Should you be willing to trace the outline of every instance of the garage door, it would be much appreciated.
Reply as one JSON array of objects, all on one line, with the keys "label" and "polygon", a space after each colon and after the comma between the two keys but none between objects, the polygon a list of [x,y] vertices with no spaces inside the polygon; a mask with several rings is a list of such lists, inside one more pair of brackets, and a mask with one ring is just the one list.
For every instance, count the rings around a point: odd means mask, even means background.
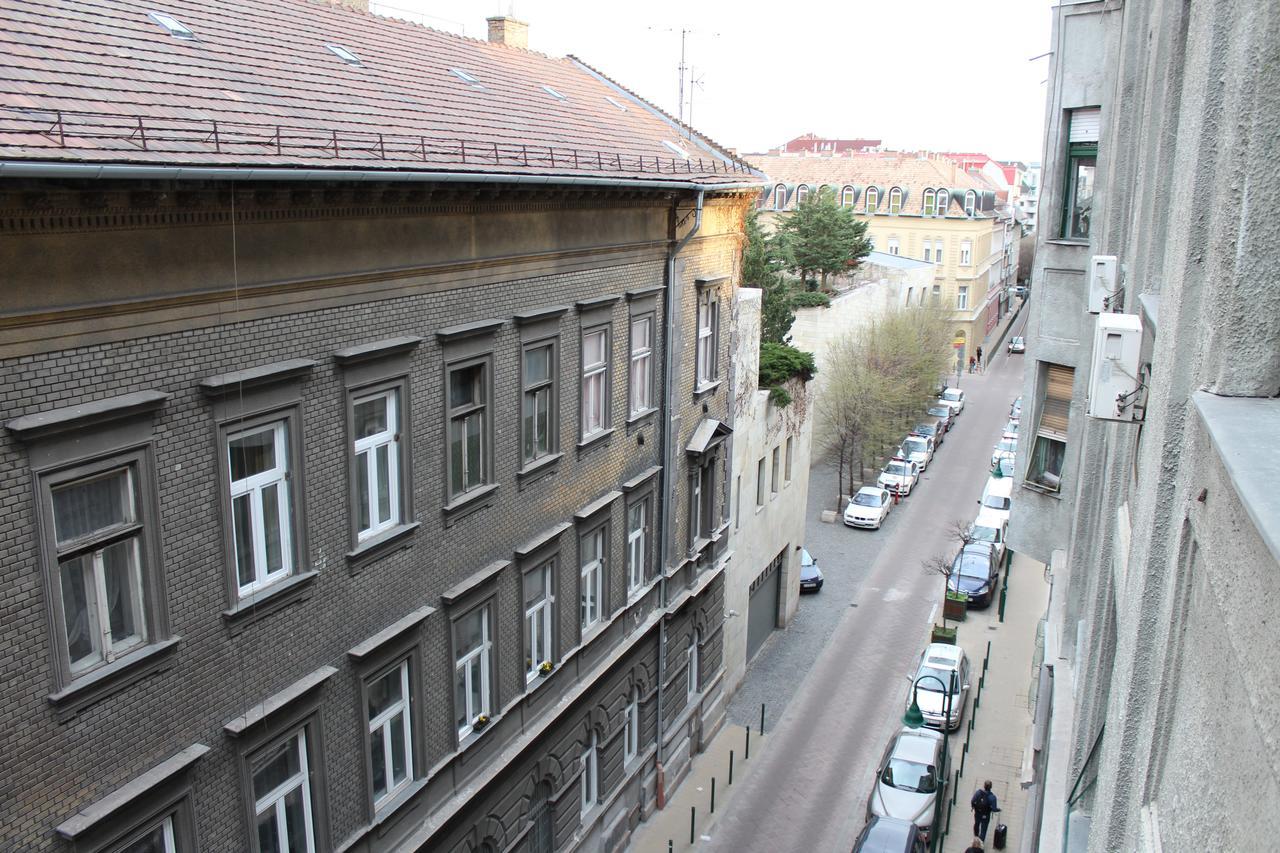
[{"label": "garage door", "polygon": [[785,547],[753,581],[750,588],[748,623],[748,635],[747,656],[748,662],[752,659],[777,625],[777,618],[781,579],[781,568],[786,552]]}]

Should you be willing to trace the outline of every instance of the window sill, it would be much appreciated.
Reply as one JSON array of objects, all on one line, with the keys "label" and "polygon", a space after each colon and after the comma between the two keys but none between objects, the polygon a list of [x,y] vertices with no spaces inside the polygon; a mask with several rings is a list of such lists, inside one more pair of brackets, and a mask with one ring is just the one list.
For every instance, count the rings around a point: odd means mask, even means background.
[{"label": "window sill", "polygon": [[370,827],[379,828],[389,820],[400,808],[413,799],[427,786],[428,780],[424,778],[418,778],[409,782],[404,789],[382,804],[374,807],[374,818],[370,823]]},{"label": "window sill", "polygon": [[1089,239],[1069,238],[1062,238],[1046,239],[1044,242],[1048,244],[1057,245],[1077,247],[1089,247]]},{"label": "window sill", "polygon": [[458,740],[457,754],[462,754],[483,738],[486,733],[494,729],[502,717],[501,713],[491,714],[489,721],[481,730],[470,729],[465,735],[459,735]]},{"label": "window sill", "polygon": [[564,455],[561,451],[548,456],[542,457],[527,464],[517,472],[518,489],[521,489],[544,476],[555,472]]},{"label": "window sill", "polygon": [[67,687],[48,696],[47,700],[53,706],[56,719],[60,722],[66,722],[83,710],[149,675],[166,669],[172,662],[172,653],[181,638],[175,635],[165,640],[156,642],[80,678]]},{"label": "window sill", "polygon": [[353,550],[345,554],[351,574],[356,574],[368,564],[395,550],[409,547],[409,540],[421,524],[417,522],[399,525],[361,543]]},{"label": "window sill", "polygon": [[615,431],[613,428],[607,428],[582,439],[578,442],[577,447],[580,454],[598,446],[602,446],[608,443]]},{"label": "window sill", "polygon": [[252,595],[242,598],[232,607],[222,611],[223,620],[231,627],[233,634],[238,633],[258,620],[294,603],[306,600],[310,595],[312,585],[318,575],[318,571],[313,570],[290,576]]},{"label": "window sill", "polygon": [[1021,484],[1024,489],[1050,497],[1061,499],[1061,489],[1052,489],[1038,484],[1031,481],[1024,480]]},{"label": "window sill", "polygon": [[450,526],[470,514],[491,505],[492,497],[497,490],[499,484],[491,483],[477,488],[458,496],[443,506],[442,510],[446,518],[446,527]]},{"label": "window sill", "polygon": [[638,426],[646,425],[659,410],[655,406],[647,409],[633,413],[628,417],[627,424],[629,430]]},{"label": "window sill", "polygon": [[701,398],[712,394],[719,390],[723,383],[723,380],[716,380],[712,382],[699,384],[694,390],[693,397],[695,401]]}]

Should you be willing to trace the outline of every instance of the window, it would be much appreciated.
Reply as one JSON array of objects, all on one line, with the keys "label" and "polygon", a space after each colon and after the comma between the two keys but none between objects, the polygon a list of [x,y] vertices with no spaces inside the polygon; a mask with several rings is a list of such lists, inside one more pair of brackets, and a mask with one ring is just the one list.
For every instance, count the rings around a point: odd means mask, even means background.
[{"label": "window", "polygon": [[289,469],[289,433],[286,422],[279,421],[228,435],[226,443],[229,461],[232,532],[239,594],[243,597],[291,574],[293,567],[292,532]]},{"label": "window", "polygon": [[907,306],[910,306],[913,293],[914,289],[913,287],[908,287],[904,304]]},{"label": "window", "polygon": [[855,204],[856,192],[854,187],[845,185],[841,192],[841,197],[840,206],[845,207],[850,207]]},{"label": "window", "polygon": [[878,196],[879,192],[876,187],[868,187],[865,194],[865,213],[870,214],[874,213],[878,205]]},{"label": "window", "polygon": [[633,416],[646,412],[653,408],[653,334],[654,318],[652,314],[632,319],[630,329],[630,411]]},{"label": "window", "polygon": [[526,681],[531,682],[541,674],[541,665],[552,661],[552,640],[554,632],[553,611],[554,596],[553,577],[553,561],[549,561],[523,575],[524,616],[525,624]]},{"label": "window", "polygon": [[250,764],[256,823],[256,846],[258,853],[312,853],[317,849],[312,810],[307,729],[300,729],[255,757]]},{"label": "window", "polygon": [[487,407],[488,395],[487,362],[479,361],[448,367],[448,408],[449,498],[456,498],[485,484],[487,480],[486,445],[488,441],[488,427]]},{"label": "window", "polygon": [[941,239],[935,241],[934,245],[935,251],[935,262],[941,264],[944,260],[944,243]]},{"label": "window", "polygon": [[353,402],[357,530],[358,540],[363,541],[400,523],[401,496],[399,407],[397,390],[388,390],[369,396],[356,398]]},{"label": "window", "polygon": [[714,460],[708,460],[703,464],[691,467],[689,477],[690,494],[689,513],[689,544],[691,549],[697,547],[701,540],[709,539],[714,526],[714,475],[716,468]]},{"label": "window", "polygon": [[1027,471],[1026,481],[1052,493],[1061,490],[1061,479],[1067,441],[1074,372],[1073,368],[1046,363],[1043,376],[1043,398],[1036,435],[1036,439]]},{"label": "window", "polygon": [[356,66],[362,66],[361,60],[350,50],[342,46],[334,44],[327,44],[326,48],[343,61],[348,64]]},{"label": "window", "polygon": [[968,298],[969,290],[968,286],[959,286],[957,292],[957,301],[956,308],[963,311],[969,307],[969,302]]},{"label": "window", "polygon": [[776,447],[772,450],[771,473],[771,491],[774,495],[779,491],[780,485],[781,463],[781,447]]},{"label": "window", "polygon": [[647,549],[647,500],[633,502],[628,508],[627,543],[628,593],[634,593],[643,586],[646,579]]},{"label": "window", "polygon": [[889,201],[889,215],[898,215],[901,210],[903,198],[903,192],[899,187],[895,187],[890,190]]},{"label": "window", "polygon": [[804,203],[807,200],[810,190],[808,185],[801,184],[796,191],[796,203],[797,207]]},{"label": "window", "polygon": [[523,384],[521,414],[522,462],[527,465],[551,455],[557,451],[556,431],[557,399],[555,383],[556,373],[555,344],[549,340],[526,346],[522,352],[522,380]]},{"label": "window", "polygon": [[607,527],[601,526],[583,537],[581,545],[580,594],[580,627],[583,635],[602,620],[602,605]]},{"label": "window", "polygon": [[1065,208],[1062,236],[1069,239],[1087,240],[1089,236],[1092,202],[1094,193],[1096,161],[1100,129],[1100,108],[1072,110],[1069,117],[1066,183],[1064,190]]},{"label": "window", "polygon": [[931,304],[937,306],[941,304],[941,285],[932,285]]},{"label": "window", "polygon": [[582,361],[581,416],[581,431],[583,440],[602,432],[608,427],[608,365],[609,339],[608,328],[596,328],[583,334],[581,348]]},{"label": "window", "polygon": [[453,634],[455,665],[455,721],[460,740],[475,731],[474,725],[481,716],[488,717],[490,713],[492,648],[489,605],[484,603],[453,622]]},{"label": "window", "polygon": [[690,637],[688,647],[686,651],[686,678],[687,700],[693,700],[700,688],[700,654],[701,632],[695,628]]},{"label": "window", "polygon": [[950,200],[950,191],[944,188],[939,188],[936,193],[936,214],[941,217],[945,217],[948,211]]},{"label": "window", "polygon": [[961,242],[960,249],[960,266],[967,266],[971,265],[972,259],[972,245],[971,241],[966,240]]},{"label": "window", "polygon": [[174,820],[172,816],[167,816],[159,823],[147,829],[142,833],[133,837],[122,846],[113,848],[114,853],[177,853],[177,849],[174,828]]},{"label": "window", "polygon": [[529,819],[531,826],[529,834],[529,853],[554,853],[554,819],[550,802],[551,792],[549,784],[543,783],[536,788],[533,802],[530,808]]},{"label": "window", "polygon": [[581,813],[584,817],[596,804],[598,800],[598,743],[596,734],[593,730],[588,746],[581,755],[581,776],[580,783]]},{"label": "window", "polygon": [[[936,212],[935,201],[935,190],[931,189],[926,189],[923,194],[922,200],[923,212],[923,216],[934,216]],[[928,260],[927,255],[925,260]]]},{"label": "window", "polygon": [[713,288],[707,287],[700,290],[698,296],[697,323],[697,377],[700,387],[714,382],[718,374],[718,334],[719,328],[717,295]]},{"label": "window", "polygon": [[630,692],[624,714],[624,765],[629,764],[637,757],[639,745],[639,689],[633,687]]},{"label": "window", "polygon": [[412,743],[413,729],[410,716],[410,691],[409,662],[404,660],[368,684],[366,693],[369,734],[369,752],[374,808],[380,807],[405,788],[413,775]]},{"label": "window", "polygon": [[787,193],[786,188],[784,184],[777,184],[774,189],[773,206],[775,210],[781,210],[785,209]]},{"label": "window", "polygon": [[165,14],[157,12],[149,12],[149,17],[166,29],[173,37],[183,40],[196,40],[194,33],[187,27],[175,18]]},{"label": "window", "polygon": [[787,483],[791,482],[792,478],[794,454],[794,437],[788,437],[786,441],[785,450],[785,472],[784,476]]},{"label": "window", "polygon": [[894,255],[900,255],[900,245],[899,238],[895,237],[890,237],[887,241],[887,252]]},{"label": "window", "polygon": [[976,193],[971,190],[966,192],[964,202],[964,209],[965,215],[970,217],[974,216],[976,207]]},{"label": "window", "polygon": [[923,244],[923,259],[926,263],[932,261],[932,254],[931,250],[932,244],[926,240]]},{"label": "window", "polygon": [[757,507],[763,506],[765,501],[765,487],[766,483],[765,474],[765,459],[761,458],[758,462],[757,469],[757,480],[756,501]]}]

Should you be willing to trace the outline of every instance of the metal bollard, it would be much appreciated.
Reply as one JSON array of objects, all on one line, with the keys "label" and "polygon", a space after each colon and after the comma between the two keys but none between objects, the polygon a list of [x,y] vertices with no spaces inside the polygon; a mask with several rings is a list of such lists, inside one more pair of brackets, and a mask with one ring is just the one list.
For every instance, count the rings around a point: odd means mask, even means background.
[{"label": "metal bollard", "polygon": [[1007,584],[1001,587],[998,608],[998,622],[1003,623],[1005,618],[1005,614],[1007,591]]},{"label": "metal bollard", "polygon": [[759,733],[762,737],[764,732],[765,716],[765,705],[766,704],[762,703],[761,707],[760,720],[760,724]]},{"label": "metal bollard", "polygon": [[734,751],[730,750],[729,760],[728,783],[731,786],[733,782],[734,756]]},{"label": "metal bollard", "polygon": [[695,831],[696,807],[692,806],[690,808],[690,843],[692,846],[695,842]]},{"label": "metal bollard", "polygon": [[714,815],[715,809],[716,781],[714,776],[711,781],[710,800],[710,813]]},{"label": "metal bollard", "polygon": [[673,840],[669,839],[668,844],[668,853],[673,853]]},{"label": "metal bollard", "polygon": [[749,726],[746,730],[746,737],[744,755],[744,760],[749,760],[750,752],[750,730]]}]

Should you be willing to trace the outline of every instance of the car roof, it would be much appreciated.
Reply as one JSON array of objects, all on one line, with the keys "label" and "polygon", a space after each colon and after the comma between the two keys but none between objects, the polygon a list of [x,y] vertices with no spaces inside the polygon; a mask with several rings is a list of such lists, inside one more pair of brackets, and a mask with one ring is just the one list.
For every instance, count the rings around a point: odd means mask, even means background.
[{"label": "car roof", "polygon": [[997,528],[1001,528],[1007,524],[1007,520],[1001,516],[983,509],[972,522],[974,526]]},{"label": "car roof", "polygon": [[1013,477],[1004,476],[999,478],[993,477],[989,477],[983,493],[1003,497],[1010,497],[1012,493]]},{"label": "car roof", "polygon": [[990,542],[970,542],[963,547],[962,551],[973,554],[988,555],[994,551],[994,544]]},{"label": "car roof", "polygon": [[913,848],[917,828],[910,821],[880,816],[872,818],[861,834],[859,845],[853,849],[862,853],[905,853]]},{"label": "car roof", "polygon": [[955,664],[965,655],[962,648],[953,644],[933,643],[926,648],[922,657],[923,661],[936,661]]},{"label": "car roof", "polygon": [[928,729],[904,729],[898,736],[891,755],[893,757],[923,764],[930,764],[934,762],[938,741],[942,739],[940,734]]},{"label": "car roof", "polygon": [[860,488],[856,494],[866,494],[881,495],[886,491],[883,488],[870,486],[865,486]]}]

